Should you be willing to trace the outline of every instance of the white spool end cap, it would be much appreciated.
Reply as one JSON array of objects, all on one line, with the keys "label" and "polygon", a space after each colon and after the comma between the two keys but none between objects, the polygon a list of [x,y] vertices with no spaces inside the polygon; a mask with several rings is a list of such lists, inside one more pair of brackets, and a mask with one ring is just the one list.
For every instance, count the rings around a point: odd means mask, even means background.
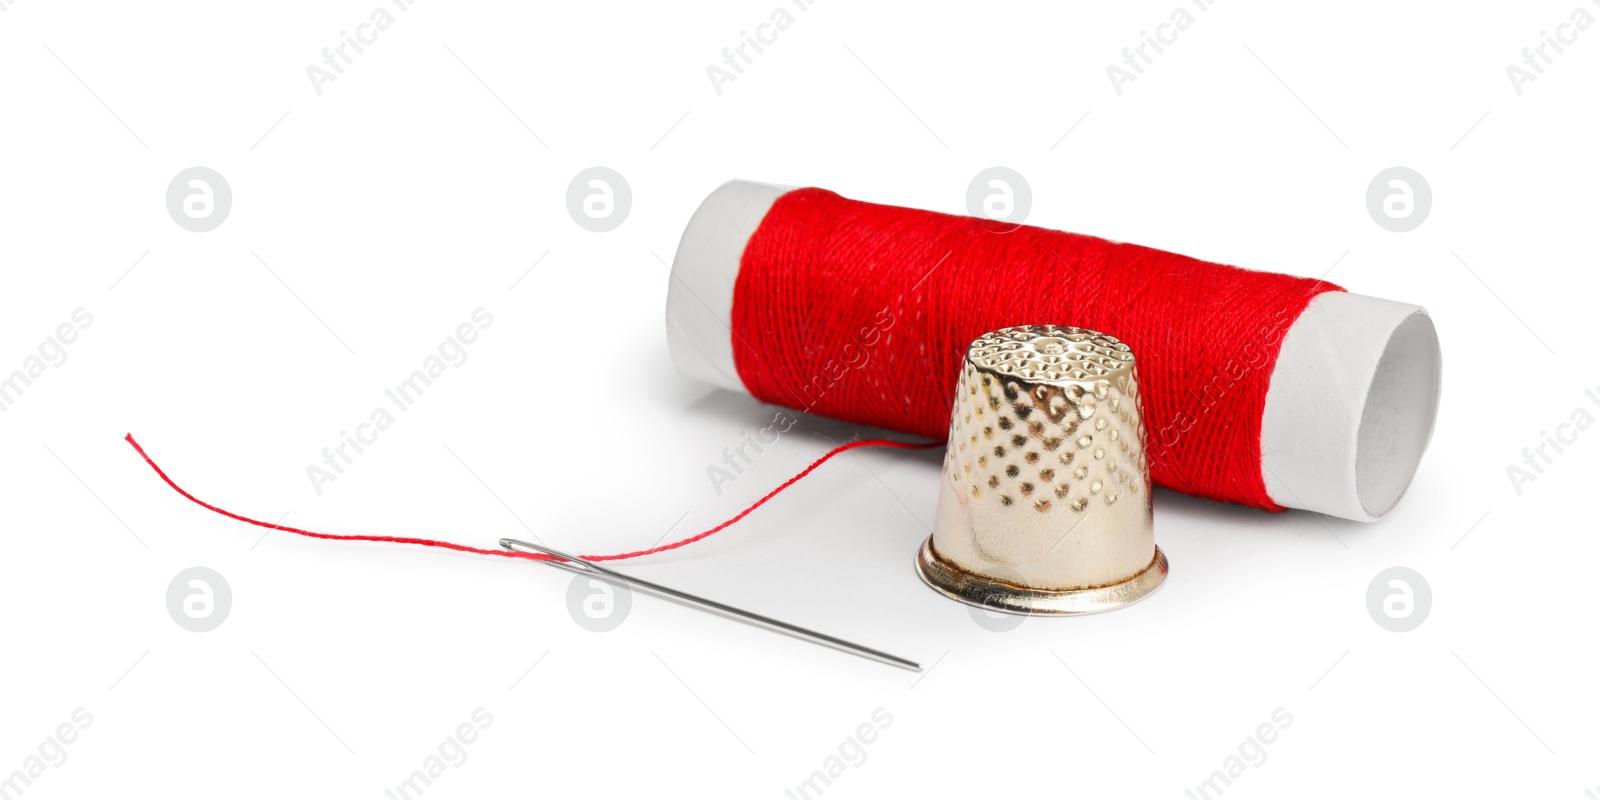
[{"label": "white spool end cap", "polygon": [[1266,399],[1261,438],[1263,479],[1269,495],[1279,504],[1359,521],[1375,521],[1389,512],[1407,489],[1430,439],[1439,403],[1442,359],[1435,325],[1423,307],[1350,293],[1330,292],[1317,296],[1284,336]]},{"label": "white spool end cap", "polygon": [[745,247],[776,200],[793,188],[733,179],[713,191],[696,210],[686,227],[673,262],[667,305],[667,328],[669,351],[678,370],[686,376],[729,390],[748,393],[737,373],[732,350],[731,314],[734,289]]}]

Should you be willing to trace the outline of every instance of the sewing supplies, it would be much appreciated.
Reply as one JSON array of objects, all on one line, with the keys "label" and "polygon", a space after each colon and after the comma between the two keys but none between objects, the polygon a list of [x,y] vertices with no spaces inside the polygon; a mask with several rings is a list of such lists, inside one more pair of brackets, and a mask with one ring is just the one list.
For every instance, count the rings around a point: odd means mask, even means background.
[{"label": "sewing supplies", "polygon": [[633,553],[577,556],[515,539],[501,539],[499,551],[428,538],[322,533],[259,521],[202,501],[177,485],[129,434],[126,440],[173,491],[210,511],[257,526],[319,539],[400,543],[540,561],[900,668],[921,670],[908,659],[612,570],[597,564],[680,548],[727,529],[840,453],[861,447],[945,448],[933,530],[915,558],[921,580],[946,597],[995,610],[1025,614],[1081,614],[1117,608],[1146,596],[1162,584],[1170,566],[1154,539],[1151,485],[1272,510],[1297,508],[1374,522],[1392,510],[1411,481],[1431,435],[1441,382],[1438,338],[1427,312],[1418,306],[1349,293],[1324,281],[1247,270],[1094,237],[850,200],[830,192],[732,180],[709,195],[688,223],[673,262],[667,305],[668,350],[683,374],[790,408],[935,439],[929,444],[873,439],[838,446],[728,520],[693,536]]}]

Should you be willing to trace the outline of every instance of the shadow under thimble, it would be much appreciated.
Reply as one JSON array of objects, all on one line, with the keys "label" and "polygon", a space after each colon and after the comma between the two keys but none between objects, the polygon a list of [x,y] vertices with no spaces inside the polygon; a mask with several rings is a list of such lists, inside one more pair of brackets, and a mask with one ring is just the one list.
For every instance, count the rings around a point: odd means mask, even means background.
[{"label": "shadow under thimble", "polygon": [[1155,545],[1150,503],[1151,491],[1135,359],[1127,344],[1091,330],[1046,325],[1012,327],[986,334],[969,345],[958,385],[933,531],[916,560],[919,574],[936,591],[963,602],[1000,611],[1033,614],[1080,614],[1108,610],[1134,602],[1160,586],[1169,570],[1166,557]]}]

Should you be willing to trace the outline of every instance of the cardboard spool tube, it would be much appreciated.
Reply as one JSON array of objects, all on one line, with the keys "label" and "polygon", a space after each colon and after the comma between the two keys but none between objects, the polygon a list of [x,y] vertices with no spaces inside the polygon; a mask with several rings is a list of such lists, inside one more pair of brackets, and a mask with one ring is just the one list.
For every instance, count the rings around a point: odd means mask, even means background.
[{"label": "cardboard spool tube", "polygon": [[[1286,333],[1268,386],[1261,434],[1262,476],[1269,496],[1279,505],[1360,521],[1376,521],[1391,511],[1409,486],[1429,442],[1438,406],[1441,378],[1441,356],[1437,333],[1427,311],[1420,306],[1346,292],[1326,292],[1315,297]],[[729,326],[735,285],[745,247],[775,201],[793,188],[734,179],[711,192],[689,221],[674,259],[667,305],[668,342],[672,359],[682,374],[722,388],[748,394],[736,370]],[[1037,321],[1072,326],[1071,319]]]}]

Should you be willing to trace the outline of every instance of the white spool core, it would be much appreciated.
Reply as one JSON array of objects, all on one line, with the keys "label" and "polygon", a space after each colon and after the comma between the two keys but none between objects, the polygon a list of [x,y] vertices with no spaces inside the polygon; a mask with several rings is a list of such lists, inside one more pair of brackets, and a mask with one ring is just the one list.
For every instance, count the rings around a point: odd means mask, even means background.
[{"label": "white spool core", "polygon": [[694,213],[684,232],[672,266],[667,308],[668,349],[676,366],[684,375],[733,391],[747,393],[734,364],[730,323],[734,286],[745,247],[775,201],[793,188],[733,179],[712,192]]},{"label": "white spool core", "polygon": [[[1375,521],[1390,511],[1407,488],[1431,436],[1439,396],[1441,359],[1437,335],[1425,308],[1356,294],[1332,292],[1317,296],[1284,336],[1267,394],[1261,435],[1262,473],[1268,494],[1278,504],[1360,521]],[[667,307],[668,343],[673,361],[684,375],[727,389],[746,393],[734,363],[730,322],[734,288],[744,248],[774,202],[791,188],[738,180],[725,183],[706,198],[686,227],[673,263]],[[1072,324],[1072,320],[1043,320],[1055,324]]]},{"label": "white spool core", "polygon": [[1441,359],[1437,334],[1425,308],[1351,293],[1330,292],[1317,296],[1284,337],[1267,395],[1261,437],[1263,478],[1269,495],[1282,505],[1360,521],[1374,521],[1390,511],[1407,488],[1431,436],[1439,395]]}]

